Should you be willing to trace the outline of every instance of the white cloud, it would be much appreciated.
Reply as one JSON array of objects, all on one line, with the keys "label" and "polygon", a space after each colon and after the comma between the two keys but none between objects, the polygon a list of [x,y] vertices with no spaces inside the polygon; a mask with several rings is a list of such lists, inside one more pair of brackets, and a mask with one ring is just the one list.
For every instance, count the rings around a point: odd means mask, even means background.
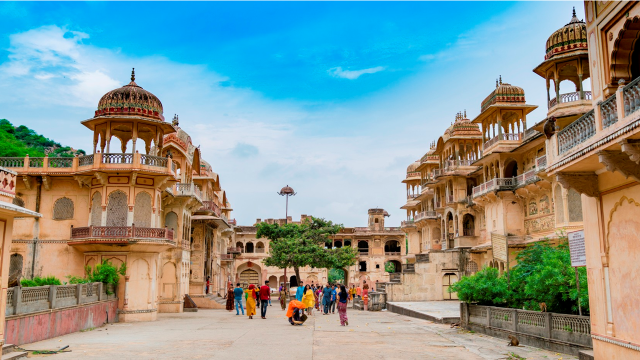
[{"label": "white cloud", "polygon": [[328,73],[332,75],[333,77],[349,79],[350,80],[354,80],[365,74],[373,74],[385,70],[385,67],[381,66],[376,67],[358,70],[343,70],[342,67],[335,67],[328,70]]}]

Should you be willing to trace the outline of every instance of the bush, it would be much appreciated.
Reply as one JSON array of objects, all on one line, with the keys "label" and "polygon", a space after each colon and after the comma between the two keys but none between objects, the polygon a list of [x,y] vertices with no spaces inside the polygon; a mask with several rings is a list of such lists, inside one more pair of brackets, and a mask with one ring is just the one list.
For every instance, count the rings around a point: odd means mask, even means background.
[{"label": "bush", "polygon": [[67,276],[68,282],[70,284],[80,284],[89,283],[90,281],[89,279],[75,276],[68,275],[70,276]]},{"label": "bush", "polygon": [[126,266],[124,263],[118,268],[112,265],[112,263],[105,259],[101,264],[96,265],[94,269],[87,267],[86,269],[89,281],[92,282],[101,282],[105,284],[110,284],[117,285],[119,280],[120,275],[124,276],[126,273]]},{"label": "bush", "polygon": [[22,279],[21,282],[21,286],[24,287],[45,286],[52,285],[62,285],[61,281],[57,278],[54,276],[49,276],[45,277],[36,277],[31,280],[29,279]]},{"label": "bush", "polygon": [[456,292],[459,299],[466,302],[474,302],[481,305],[496,306],[504,306],[508,297],[508,289],[506,279],[500,275],[497,269],[488,267],[481,270],[472,276],[464,277],[459,281],[453,284],[449,288],[449,292]]},{"label": "bush", "polygon": [[509,306],[508,307],[531,310],[540,310],[540,303],[545,303],[548,312],[569,313],[578,314],[577,300],[579,296],[583,313],[588,313],[589,309],[586,267],[577,268],[580,275],[580,295],[576,288],[575,270],[571,267],[569,247],[565,237],[561,237],[559,244],[554,246],[548,241],[542,241],[534,243],[523,250],[516,256],[517,264],[510,271],[507,280],[507,273],[500,275],[496,268],[485,268],[472,276],[464,277],[458,282],[450,286],[449,291],[456,292],[460,300],[468,302],[476,302],[481,305]]}]

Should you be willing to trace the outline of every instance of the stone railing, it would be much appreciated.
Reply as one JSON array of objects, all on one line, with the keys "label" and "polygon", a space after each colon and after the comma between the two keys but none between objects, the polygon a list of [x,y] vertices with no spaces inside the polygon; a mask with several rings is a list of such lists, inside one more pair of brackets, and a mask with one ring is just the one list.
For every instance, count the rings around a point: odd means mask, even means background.
[{"label": "stone railing", "polygon": [[420,172],[410,172],[408,173],[407,173],[406,177],[407,179],[411,178],[420,177]]},{"label": "stone railing", "polygon": [[237,225],[237,223],[236,219],[229,219],[228,222],[231,225],[235,225],[233,226]]},{"label": "stone railing", "polygon": [[49,157],[48,160],[48,164],[50,168],[71,168],[73,165],[73,157]]},{"label": "stone railing", "polygon": [[544,155],[535,159],[535,165],[539,172],[546,168],[547,164],[547,159],[546,155]]},{"label": "stone railing", "polygon": [[242,251],[240,247],[228,247],[227,249],[227,253],[233,254],[237,254],[242,253]]},{"label": "stone railing", "polygon": [[399,251],[385,251],[385,255],[390,256],[396,256],[401,255],[401,252]]},{"label": "stone railing", "polygon": [[437,217],[437,213],[434,211],[425,211],[418,213],[415,218],[415,221],[417,221],[430,218],[435,218]]},{"label": "stone railing", "polygon": [[410,227],[415,226],[414,220],[406,220],[401,222],[401,227]]},{"label": "stone railing", "polygon": [[557,138],[558,146],[558,154],[560,155],[565,153],[574,147],[584,142],[588,139],[595,135],[596,131],[594,110],[591,110],[572,123],[565,127],[565,128],[558,132]]},{"label": "stone railing", "polygon": [[234,259],[233,254],[220,254],[220,260],[223,261],[232,261]]},{"label": "stone railing", "polygon": [[87,155],[78,157],[79,165],[80,166],[92,166],[94,162],[94,154],[89,154],[91,155]]},{"label": "stone railing", "polygon": [[132,226],[100,226],[78,227],[71,226],[71,240],[80,239],[89,239],[93,238],[98,239],[158,239],[167,240],[173,242],[174,238],[174,229],[162,228],[156,228],[136,227],[134,223]]},{"label": "stone railing", "polygon": [[530,128],[524,131],[524,136],[523,140],[530,138],[539,134],[541,134],[540,132],[532,128]]},{"label": "stone railing", "polygon": [[359,248],[358,251],[359,256],[368,256],[369,252],[369,249],[367,248]]},{"label": "stone railing", "polygon": [[434,169],[433,172],[433,176],[432,176],[435,180],[435,178],[443,175],[443,169]]},{"label": "stone railing", "polygon": [[103,153],[102,156],[102,163],[107,164],[132,164],[133,162],[133,154],[131,153]]},{"label": "stone railing", "polygon": [[201,200],[202,198],[201,191],[199,187],[195,184],[193,183],[177,183],[175,186],[175,190],[174,194],[177,196],[194,196],[199,199]]},{"label": "stone railing", "polygon": [[602,123],[602,128],[604,129],[610,126],[618,121],[617,105],[616,98],[616,94],[612,95],[612,96],[600,103],[600,107]]},{"label": "stone railing", "polygon": [[53,309],[66,308],[92,302],[116,299],[115,289],[112,284],[94,283],[81,284],[31,287],[12,287],[7,290],[7,305],[5,313],[6,316],[19,315],[44,311]]},{"label": "stone railing", "polygon": [[538,347],[543,347],[560,351],[559,348],[547,347],[543,345],[553,346],[553,343],[559,343],[567,349],[571,347],[576,347],[571,353],[577,354],[579,348],[592,348],[590,317],[555,313],[531,311],[515,309],[475,305],[461,303],[461,322],[464,327],[471,330],[484,332],[485,334],[494,335],[498,329],[503,337],[506,333],[516,334],[521,344],[527,344]]},{"label": "stone railing", "polygon": [[640,77],[638,77],[623,88],[624,112],[625,116],[627,116],[640,108]]},{"label": "stone railing", "polygon": [[521,133],[502,133],[504,134],[499,134],[494,137],[486,142],[485,141],[484,148],[485,150],[496,144],[499,141],[518,141],[523,139],[523,134]]},{"label": "stone railing", "polygon": [[[579,101],[584,100],[590,100],[592,99],[592,95],[591,91],[583,91],[584,97],[583,95],[583,99],[580,98],[580,93],[579,91],[577,92],[566,93],[564,94],[560,94],[560,103],[567,103]],[[549,101],[549,109],[557,105],[558,104],[557,99],[555,97]]]},{"label": "stone railing", "polygon": [[408,200],[412,200],[420,195],[419,193],[414,193],[412,194],[408,194],[407,197]]},{"label": "stone railing", "polygon": [[141,154],[140,160],[141,164],[145,165],[161,167],[167,167],[168,158],[149,155],[143,154]]},{"label": "stone railing", "polygon": [[203,200],[203,205],[200,209],[200,211],[213,211],[216,216],[220,217],[221,215],[221,210],[218,205],[214,202],[209,200],[205,200],[204,202]]},{"label": "stone railing", "polygon": [[1,157],[0,160],[0,167],[11,168],[24,167],[24,162],[25,158],[23,157]]},{"label": "stone railing", "polygon": [[265,248],[256,248],[255,251],[255,253],[265,253]]}]

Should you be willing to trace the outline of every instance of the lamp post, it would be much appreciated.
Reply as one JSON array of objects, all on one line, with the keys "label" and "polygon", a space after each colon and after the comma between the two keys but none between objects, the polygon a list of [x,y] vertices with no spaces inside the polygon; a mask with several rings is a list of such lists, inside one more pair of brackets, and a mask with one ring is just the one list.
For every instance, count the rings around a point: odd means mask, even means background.
[{"label": "lamp post", "polygon": [[[294,196],[297,194],[296,193],[292,188],[287,185],[287,186],[283,187],[278,194],[282,196],[285,196],[286,200],[285,221],[285,226],[288,222],[288,199],[290,196]],[[285,301],[285,307],[286,305],[286,298],[289,294],[288,290],[287,289],[287,278],[286,267],[285,265],[284,271],[284,275],[285,279],[284,283]],[[299,281],[299,279],[296,280]]]}]

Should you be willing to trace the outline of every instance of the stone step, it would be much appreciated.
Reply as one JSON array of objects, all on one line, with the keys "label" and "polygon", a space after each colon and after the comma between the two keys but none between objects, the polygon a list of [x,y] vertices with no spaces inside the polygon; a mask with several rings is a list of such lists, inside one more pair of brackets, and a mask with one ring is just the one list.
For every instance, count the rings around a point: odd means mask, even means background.
[{"label": "stone step", "polygon": [[26,358],[28,354],[27,352],[19,351],[13,351],[2,355],[1,360],[13,360],[17,359]]},{"label": "stone step", "polygon": [[4,344],[2,347],[2,354],[12,353],[10,352],[16,351],[16,346],[12,344]]},{"label": "stone step", "polygon": [[198,312],[198,308],[183,308],[183,312]]},{"label": "stone step", "polygon": [[579,351],[579,360],[594,360],[594,355],[593,350],[583,350]]}]

